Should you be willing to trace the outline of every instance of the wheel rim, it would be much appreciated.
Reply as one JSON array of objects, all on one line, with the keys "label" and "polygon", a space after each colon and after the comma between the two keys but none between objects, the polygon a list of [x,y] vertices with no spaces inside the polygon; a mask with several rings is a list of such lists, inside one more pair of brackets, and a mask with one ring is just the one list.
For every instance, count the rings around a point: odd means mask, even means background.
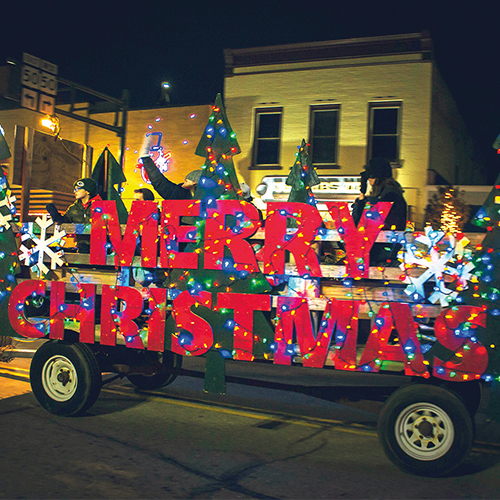
[{"label": "wheel rim", "polygon": [[395,427],[396,439],[401,449],[408,455],[413,458],[423,461],[435,460],[446,454],[452,446],[454,439],[454,429],[453,422],[445,411],[441,408],[430,403],[420,402],[407,407],[401,412],[396,421]]},{"label": "wheel rim", "polygon": [[59,402],[63,402],[69,400],[76,392],[78,384],[78,379],[76,369],[72,362],[67,358],[61,355],[57,355],[47,360],[43,367],[41,377],[44,390],[52,399]]}]

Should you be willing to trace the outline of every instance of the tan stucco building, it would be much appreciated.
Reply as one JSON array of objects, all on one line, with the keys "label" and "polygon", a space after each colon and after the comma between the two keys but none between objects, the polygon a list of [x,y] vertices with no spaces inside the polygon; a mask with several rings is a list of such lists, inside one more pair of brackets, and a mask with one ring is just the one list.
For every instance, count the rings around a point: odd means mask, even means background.
[{"label": "tan stucco building", "polygon": [[434,183],[437,174],[452,184],[480,184],[482,180],[478,175],[480,167],[475,157],[472,142],[454,101],[433,60],[431,41],[426,33],[287,45],[247,49],[225,50],[226,71],[224,93],[226,110],[243,152],[234,159],[240,175],[254,189],[264,176],[286,176],[294,162],[297,147],[303,139],[309,142],[312,159],[319,175],[348,176],[358,175],[370,157],[383,156],[390,159],[395,178],[403,185],[413,220],[421,225],[427,200],[426,185]]}]

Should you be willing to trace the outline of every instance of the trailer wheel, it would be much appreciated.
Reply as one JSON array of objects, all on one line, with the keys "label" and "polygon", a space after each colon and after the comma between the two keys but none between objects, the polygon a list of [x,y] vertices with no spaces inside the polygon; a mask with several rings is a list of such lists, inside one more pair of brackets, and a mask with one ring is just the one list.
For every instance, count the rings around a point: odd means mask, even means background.
[{"label": "trailer wheel", "polygon": [[141,390],[154,390],[171,384],[177,377],[182,366],[182,356],[170,351],[166,351],[158,354],[162,369],[153,375],[148,375],[136,374],[127,376],[128,380],[137,388]]},{"label": "trailer wheel", "polygon": [[378,432],[381,443],[388,458],[403,471],[424,476],[433,477],[445,475],[457,467],[469,454],[474,437],[474,426],[469,412],[462,401],[452,393],[440,387],[430,385],[416,384],[399,389],[387,400],[380,413],[378,425]]},{"label": "trailer wheel", "polygon": [[80,343],[69,343],[62,341],[47,341],[35,353],[32,360],[30,370],[30,380],[33,393],[43,408],[54,414],[64,416],[70,416],[80,414],[93,405],[99,396],[102,383],[100,370],[94,354],[87,345]]}]

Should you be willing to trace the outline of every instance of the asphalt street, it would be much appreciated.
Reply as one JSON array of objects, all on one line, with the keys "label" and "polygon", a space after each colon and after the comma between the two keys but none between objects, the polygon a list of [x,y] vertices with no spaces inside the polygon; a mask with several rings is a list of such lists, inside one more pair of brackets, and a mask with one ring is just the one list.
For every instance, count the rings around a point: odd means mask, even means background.
[{"label": "asphalt street", "polygon": [[157,391],[138,393],[124,378],[105,385],[98,400],[84,416],[69,418],[58,417],[42,410],[29,389],[29,358],[17,358],[10,363],[0,363],[0,423],[2,430],[0,453],[0,498],[117,498],[198,498],[202,499],[273,498],[293,499],[374,498],[394,499],[405,498],[500,498],[500,435],[497,424],[483,423],[470,458],[449,477],[429,479],[403,473],[386,458],[376,435],[376,423],[380,404],[362,400],[344,405],[332,400],[322,387],[315,388],[314,395],[275,388],[267,384],[253,385],[228,382],[226,396],[203,393],[203,379],[195,376],[181,376],[169,386]]}]

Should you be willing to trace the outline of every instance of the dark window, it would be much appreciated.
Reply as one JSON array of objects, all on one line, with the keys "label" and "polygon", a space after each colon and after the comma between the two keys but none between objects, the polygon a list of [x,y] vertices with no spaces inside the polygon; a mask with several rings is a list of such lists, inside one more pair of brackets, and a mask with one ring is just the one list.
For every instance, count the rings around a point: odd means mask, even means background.
[{"label": "dark window", "polygon": [[379,103],[370,105],[369,140],[368,159],[375,157],[381,157],[386,158],[392,163],[399,163],[401,105],[399,103],[393,104],[388,104]]},{"label": "dark window", "polygon": [[310,118],[310,149],[311,161],[316,168],[339,168],[337,164],[337,158],[339,109],[337,105],[335,108],[329,107],[312,107]]},{"label": "dark window", "polygon": [[253,168],[257,169],[266,168],[275,168],[280,166],[280,152],[282,108],[265,108],[267,109],[256,109],[254,155]]}]

